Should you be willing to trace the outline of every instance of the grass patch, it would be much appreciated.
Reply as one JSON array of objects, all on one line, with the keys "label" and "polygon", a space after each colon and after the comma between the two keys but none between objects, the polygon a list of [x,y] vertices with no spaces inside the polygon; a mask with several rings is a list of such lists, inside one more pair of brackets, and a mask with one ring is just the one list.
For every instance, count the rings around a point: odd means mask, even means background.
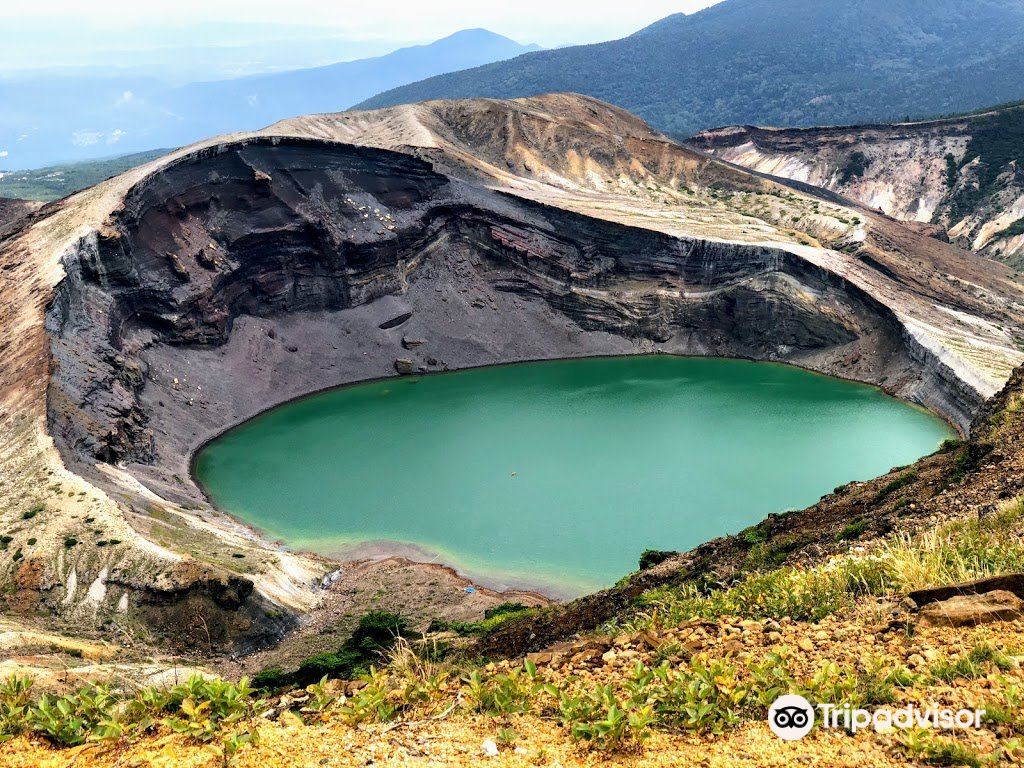
[{"label": "grass patch", "polygon": [[883,486],[874,496],[874,504],[880,503],[896,492],[911,485],[919,479],[919,474],[914,469],[901,474]]},{"label": "grass patch", "polygon": [[815,622],[838,611],[852,606],[858,597],[903,594],[911,590],[1024,570],[1024,544],[1020,538],[1024,521],[1024,504],[1018,499],[984,518],[951,522],[915,537],[901,536],[886,541],[874,553],[842,556],[812,568],[783,567],[773,570],[746,574],[733,583],[702,589],[692,583],[662,587],[645,592],[637,601],[635,613],[626,625],[634,629],[677,625],[693,618],[717,619],[723,615],[754,619],[782,619]]},{"label": "grass patch", "polygon": [[968,766],[968,768],[980,768],[985,763],[975,750],[951,738],[938,736],[923,730],[913,730],[902,734],[899,738],[900,744],[909,757],[918,760],[926,765],[939,766]]},{"label": "grass patch", "polygon": [[487,634],[511,619],[529,614],[534,610],[520,603],[507,602],[486,610],[482,621],[470,622],[433,620],[428,628],[428,632],[439,632],[448,631],[455,632],[463,636],[478,636]]},{"label": "grass patch", "polygon": [[957,680],[964,679],[970,680],[986,676],[992,668],[1001,671],[1007,671],[1014,666],[1013,660],[1001,651],[988,644],[979,644],[966,654],[958,658],[945,660],[933,665],[930,670],[930,674],[933,680],[950,684]]},{"label": "grass patch", "polygon": [[865,519],[858,518],[845,526],[837,535],[837,540],[842,541],[853,540],[858,538],[869,529],[869,524]]}]

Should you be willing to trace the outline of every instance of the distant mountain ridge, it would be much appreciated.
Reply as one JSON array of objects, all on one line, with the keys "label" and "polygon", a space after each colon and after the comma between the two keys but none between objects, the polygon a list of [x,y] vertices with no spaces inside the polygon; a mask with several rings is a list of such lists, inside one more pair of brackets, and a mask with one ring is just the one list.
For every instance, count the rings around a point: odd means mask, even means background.
[{"label": "distant mountain ridge", "polygon": [[204,83],[195,83],[178,89],[170,98],[171,109],[195,115],[202,136],[245,128],[256,128],[286,117],[313,113],[334,112],[344,109],[373,94],[424,73],[443,73],[517,56],[523,53],[540,50],[538,45],[522,45],[510,39],[483,29],[471,29],[458,32],[429,44],[402,48],[383,56],[307,69]]},{"label": "distant mountain ridge", "polygon": [[387,91],[358,105],[365,109],[430,99],[481,97],[510,98],[549,92],[574,91],[602,99],[640,115],[661,130],[680,136],[729,124],[813,125],[890,121],[906,117],[959,112],[1024,97],[1024,59],[1018,52],[1024,35],[1024,4],[1019,0],[852,0],[843,3],[818,0],[727,0],[697,13],[673,15],[618,41],[531,53],[512,60],[443,75]]},{"label": "distant mountain ridge", "polygon": [[437,74],[482,64],[537,50],[537,45],[523,45],[485,29],[461,31],[429,44],[403,48],[383,56],[306,69],[172,87],[150,77],[75,77],[33,74],[27,78],[11,77],[0,81],[0,168],[29,168],[87,160],[162,147],[184,145],[214,134],[257,128],[294,115],[343,110],[381,90]]}]

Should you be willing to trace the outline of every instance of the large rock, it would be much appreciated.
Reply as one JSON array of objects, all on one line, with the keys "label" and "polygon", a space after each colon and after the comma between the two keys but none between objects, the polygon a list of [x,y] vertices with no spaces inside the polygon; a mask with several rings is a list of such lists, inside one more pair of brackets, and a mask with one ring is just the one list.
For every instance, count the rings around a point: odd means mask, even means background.
[{"label": "large rock", "polygon": [[1009,592],[1024,600],[1024,573],[1013,573],[1004,575],[986,578],[957,584],[911,591],[908,595],[915,604],[920,607],[935,602],[947,600],[953,597],[963,595],[978,595],[1000,590]]},{"label": "large rock", "polygon": [[934,626],[970,626],[998,621],[1009,621],[1024,618],[1024,602],[1013,593],[1003,590],[997,590],[978,595],[959,595],[942,601],[930,603],[921,610],[919,615],[922,622]]}]

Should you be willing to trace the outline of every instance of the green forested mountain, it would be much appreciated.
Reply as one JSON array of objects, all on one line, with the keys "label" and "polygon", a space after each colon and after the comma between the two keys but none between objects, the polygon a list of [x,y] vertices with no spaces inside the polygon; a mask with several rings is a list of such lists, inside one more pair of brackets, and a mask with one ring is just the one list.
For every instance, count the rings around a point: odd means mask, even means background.
[{"label": "green forested mountain", "polygon": [[1024,97],[1024,59],[1019,48],[1024,36],[1024,0],[727,0],[693,15],[673,15],[626,38],[612,42],[531,53],[510,60],[432,78],[385,92],[359,106],[376,107],[434,98],[527,96],[545,92],[574,91],[597,97],[637,113],[662,130],[684,136],[705,128],[738,123],[802,125],[883,121],[967,110]]},{"label": "green forested mountain", "polygon": [[64,164],[29,170],[0,171],[0,197],[42,201],[47,202],[64,197],[168,153],[168,148],[148,151],[95,160]]}]

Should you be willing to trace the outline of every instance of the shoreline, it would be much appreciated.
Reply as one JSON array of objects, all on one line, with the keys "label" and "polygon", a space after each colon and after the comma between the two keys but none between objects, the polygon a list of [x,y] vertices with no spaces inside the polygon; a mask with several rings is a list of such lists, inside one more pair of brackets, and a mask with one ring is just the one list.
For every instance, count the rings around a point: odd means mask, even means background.
[{"label": "shoreline", "polygon": [[539,597],[547,601],[562,602],[604,588],[599,586],[587,586],[580,589],[559,589],[556,582],[547,583],[517,578],[517,574],[471,567],[443,550],[408,541],[381,539],[352,539],[341,550],[313,549],[303,544],[290,545],[285,538],[277,535],[216,504],[197,472],[198,457],[204,449],[224,436],[277,409],[328,393],[364,385],[404,379],[409,380],[476,370],[524,365],[591,360],[629,359],[639,357],[671,357],[680,359],[733,361],[755,365],[776,365],[794,369],[810,375],[872,389],[890,398],[939,420],[957,436],[962,435],[958,427],[946,416],[920,404],[900,397],[886,387],[851,378],[821,372],[793,363],[750,358],[695,355],[682,355],[658,350],[624,354],[590,355],[571,357],[545,358],[461,367],[443,371],[430,371],[407,375],[395,374],[367,378],[323,388],[284,400],[225,427],[200,443],[189,453],[188,464],[190,478],[214,513],[222,515],[243,526],[278,549],[321,558],[342,568],[357,566],[362,563],[397,560],[430,568],[441,568],[472,585],[498,594],[517,593]]}]

